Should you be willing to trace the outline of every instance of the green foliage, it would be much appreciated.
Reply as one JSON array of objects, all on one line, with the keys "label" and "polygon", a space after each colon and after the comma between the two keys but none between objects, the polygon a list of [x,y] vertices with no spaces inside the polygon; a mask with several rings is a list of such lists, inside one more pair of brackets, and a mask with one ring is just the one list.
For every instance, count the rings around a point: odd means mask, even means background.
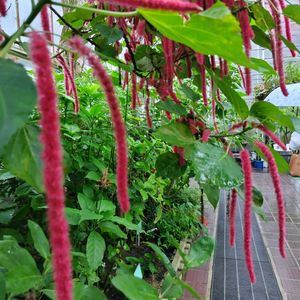
[{"label": "green foliage", "polygon": [[289,5],[283,10],[283,14],[292,20],[299,24],[300,24],[300,5]]},{"label": "green foliage", "polygon": [[0,109],[0,154],[2,153],[3,147],[7,142],[8,140],[17,129],[23,126],[32,110],[36,104],[37,97],[36,93],[36,89],[31,79],[26,72],[25,68],[22,65],[14,63],[12,60],[0,58]]},{"label": "green foliage", "polygon": [[89,265],[92,270],[96,270],[100,265],[102,261],[104,254],[105,248],[106,248],[104,239],[103,238],[100,234],[94,231],[90,233],[90,234],[87,241],[87,248],[86,252],[87,260]]}]

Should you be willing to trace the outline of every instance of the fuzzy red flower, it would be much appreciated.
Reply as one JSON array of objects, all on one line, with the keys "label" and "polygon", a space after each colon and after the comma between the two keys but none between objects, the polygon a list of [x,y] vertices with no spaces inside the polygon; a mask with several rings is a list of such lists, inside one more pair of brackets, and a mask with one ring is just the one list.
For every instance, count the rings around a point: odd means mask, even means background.
[{"label": "fuzzy red flower", "polygon": [[231,196],[229,212],[229,217],[230,235],[230,246],[233,247],[235,243],[235,219],[236,215],[237,197],[237,191],[234,187],[231,192]]},{"label": "fuzzy red flower", "polygon": [[44,181],[47,204],[47,208],[50,239],[53,254],[52,259],[57,300],[72,300],[72,270],[70,252],[70,244],[68,232],[68,224],[65,217],[64,208],[63,167],[63,161],[60,137],[60,130],[59,113],[57,107],[57,96],[51,65],[51,58],[47,46],[46,38],[41,34],[34,32],[31,36],[31,54],[32,60],[35,65],[37,81],[39,108],[41,115],[41,141],[43,146],[42,157],[44,167],[43,172]]},{"label": "fuzzy red flower", "polygon": [[256,282],[256,279],[254,271],[253,261],[251,249],[251,235],[252,213],[252,174],[251,163],[249,153],[245,148],[240,153],[241,162],[244,175],[244,249],[246,264],[250,278],[251,282],[254,283]]},{"label": "fuzzy red flower", "polygon": [[7,14],[6,9],[6,0],[0,0],[0,16],[6,16],[6,12]]},{"label": "fuzzy red flower", "polygon": [[266,158],[268,162],[270,172],[275,190],[276,198],[277,198],[278,210],[279,232],[279,249],[282,257],[286,257],[285,248],[285,211],[284,200],[282,190],[280,177],[276,163],[272,153],[269,149],[264,143],[257,141],[255,144],[258,148],[263,154]]},{"label": "fuzzy red flower", "polygon": [[182,12],[188,12],[199,11],[201,8],[196,4],[195,3],[178,0],[177,1],[171,0],[105,0],[104,2],[112,3],[115,4],[128,7],[140,7],[154,9],[168,10]]},{"label": "fuzzy red flower", "polygon": [[81,55],[87,58],[89,64],[93,67],[94,71],[94,76],[98,79],[102,86],[104,90],[110,110],[114,131],[116,141],[117,151],[117,194],[121,209],[123,212],[127,212],[130,208],[130,204],[128,194],[128,157],[126,135],[126,129],[122,117],[120,110],[118,99],[116,97],[114,89],[111,78],[107,74],[104,68],[100,62],[98,57],[92,53],[90,49],[84,45],[82,40],[77,37],[73,37],[69,42],[70,46]]},{"label": "fuzzy red flower", "polygon": [[52,37],[50,23],[49,15],[48,10],[48,5],[46,5],[42,8],[41,13],[41,21],[43,30],[45,33],[45,37],[46,35],[47,40],[51,42],[52,41]]}]

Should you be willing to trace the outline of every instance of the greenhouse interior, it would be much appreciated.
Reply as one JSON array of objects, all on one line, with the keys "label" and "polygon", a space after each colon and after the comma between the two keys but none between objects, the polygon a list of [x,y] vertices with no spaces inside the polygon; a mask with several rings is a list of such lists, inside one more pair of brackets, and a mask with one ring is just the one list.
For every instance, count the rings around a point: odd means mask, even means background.
[{"label": "greenhouse interior", "polygon": [[239,300],[300,300],[300,1],[293,0],[0,0],[0,300]]}]

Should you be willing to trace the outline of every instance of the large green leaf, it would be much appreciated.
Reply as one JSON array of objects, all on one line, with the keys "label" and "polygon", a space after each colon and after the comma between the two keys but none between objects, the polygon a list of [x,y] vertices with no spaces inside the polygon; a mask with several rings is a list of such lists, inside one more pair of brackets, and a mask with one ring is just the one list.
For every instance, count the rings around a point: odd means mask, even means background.
[{"label": "large green leaf", "polygon": [[219,76],[208,69],[209,72],[211,76],[224,95],[226,96],[227,100],[231,103],[234,108],[236,112],[242,119],[246,119],[247,118],[249,114],[249,110],[246,102],[234,88],[232,84],[228,78],[220,78]]},{"label": "large green leaf", "polygon": [[214,185],[209,181],[202,185],[204,192],[206,195],[208,200],[214,208],[216,208],[218,204],[219,201],[220,189],[219,187]]},{"label": "large green leaf", "polygon": [[50,250],[49,243],[41,227],[36,223],[30,220],[28,222],[28,227],[30,231],[31,235],[34,245],[35,248],[39,253],[42,257],[46,259],[50,257]]},{"label": "large green leaf", "polygon": [[188,21],[177,13],[154,10],[139,9],[139,13],[159,31],[168,38],[188,46],[197,52],[205,54],[214,54],[241,65],[250,65],[248,60],[243,50],[242,41],[239,24],[235,17],[231,13],[229,9],[222,3],[218,2],[209,9],[200,14],[193,14]]},{"label": "large green leaf", "polygon": [[105,242],[102,236],[98,233],[94,231],[92,232],[91,232],[88,238],[87,243],[86,253],[87,259],[89,265],[92,270],[95,270],[101,265],[104,254],[106,247]]},{"label": "large green leaf", "polygon": [[164,299],[178,299],[182,297],[184,289],[183,288],[179,283],[178,285],[178,280],[177,278],[173,278],[170,274],[167,274],[162,284],[161,291],[162,296],[163,294]]},{"label": "large green leaf", "polygon": [[0,300],[4,300],[6,299],[5,294],[6,296],[6,285],[5,278],[2,272],[0,270]]},{"label": "large green leaf", "polygon": [[179,177],[183,175],[186,169],[186,165],[182,167],[179,164],[179,158],[178,154],[170,152],[169,152],[161,154],[158,158],[157,158],[155,166],[157,174],[157,175],[165,178],[169,178],[174,179]]},{"label": "large green leaf", "polygon": [[171,276],[174,277],[176,276],[176,273],[169,259],[161,249],[156,245],[150,242],[146,242],[146,246],[147,244],[155,253],[159,259],[164,265],[168,271]]},{"label": "large green leaf", "polygon": [[105,222],[101,222],[100,227],[101,231],[104,232],[110,233],[120,238],[122,238],[126,239],[127,237],[127,235],[121,230],[119,226],[109,221],[103,221]]},{"label": "large green leaf", "polygon": [[300,24],[300,5],[289,5],[283,10],[283,14],[292,20],[299,24]]},{"label": "large green leaf", "polygon": [[242,183],[243,175],[240,167],[230,155],[228,155],[222,148],[212,145],[198,142],[185,148],[186,158],[191,161],[194,172],[195,172],[196,178],[200,183],[200,184],[204,183],[208,180],[214,185],[219,187],[223,187],[232,188],[241,184]]},{"label": "large green leaf", "polygon": [[258,27],[254,25],[253,24],[252,29],[253,31],[255,36],[254,37],[253,42],[262,47],[267,49],[271,50],[271,42],[269,36],[262,30]]},{"label": "large green leaf", "polygon": [[253,13],[254,18],[258,27],[260,27],[264,32],[269,30],[275,27],[275,24],[273,19],[270,13],[259,3],[252,4],[250,8]]},{"label": "large green leaf", "polygon": [[181,146],[185,146],[189,144],[193,144],[195,141],[194,137],[191,132],[191,131],[187,125],[180,123],[175,122],[165,125],[161,126],[154,135],[158,138],[172,145]]},{"label": "large green leaf", "polygon": [[294,126],[292,121],[290,117],[284,114],[279,108],[272,104],[268,102],[264,101],[258,101],[260,102],[255,102],[252,106],[250,110],[250,115],[257,118],[259,120],[263,123],[268,121],[275,122],[282,126],[286,126],[292,130],[294,130]]},{"label": "large green leaf", "polygon": [[159,299],[157,290],[144,280],[137,278],[132,275],[127,274],[125,275],[119,275],[113,278],[112,280],[112,284],[119,290],[130,300],[157,300]]},{"label": "large green leaf", "polygon": [[37,96],[36,89],[31,78],[27,74],[25,68],[21,65],[15,63],[11,60],[0,58],[0,131],[0,154],[2,153],[3,147],[8,141],[12,134],[26,122],[30,113],[36,104]]},{"label": "large green leaf", "polygon": [[27,125],[17,130],[11,138],[9,142],[5,147],[3,155],[3,158],[6,169],[10,171],[14,175],[19,178],[22,179],[35,188],[40,192],[44,191],[43,190],[42,173],[42,162],[40,157],[41,147],[38,137],[39,135],[39,130],[35,127]]},{"label": "large green leaf", "polygon": [[10,237],[8,237],[5,239],[0,241],[0,267],[7,269],[5,276],[6,281],[7,291],[13,294],[21,294],[26,292],[33,288],[38,288],[41,284],[43,280],[41,275],[39,271],[33,258],[26,249],[20,247],[16,241]]},{"label": "large green leaf", "polygon": [[214,241],[211,237],[207,236],[203,236],[197,240],[192,244],[191,249],[188,255],[185,256],[185,260],[188,268],[199,267],[205,263],[209,260],[213,252],[214,248]]},{"label": "large green leaf", "polygon": [[169,111],[167,112],[178,114],[176,115],[182,116],[180,115],[185,115],[187,114],[187,110],[181,105],[177,104],[172,100],[167,100],[165,101],[161,101],[155,104],[156,107],[162,110]]},{"label": "large green leaf", "polygon": [[[77,281],[75,281],[74,284],[73,288],[74,300],[107,300],[107,298],[103,292],[96,287],[94,286],[89,286]],[[52,300],[56,300],[55,290],[45,289],[41,291],[48,297]]]}]

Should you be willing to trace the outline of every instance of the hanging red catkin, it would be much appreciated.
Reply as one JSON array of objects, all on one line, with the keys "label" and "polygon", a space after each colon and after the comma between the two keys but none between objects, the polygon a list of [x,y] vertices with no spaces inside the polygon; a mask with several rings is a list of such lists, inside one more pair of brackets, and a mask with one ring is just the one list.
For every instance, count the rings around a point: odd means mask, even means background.
[{"label": "hanging red catkin", "polygon": [[82,40],[77,37],[73,37],[69,42],[71,48],[78,52],[82,56],[86,57],[89,63],[94,69],[94,75],[99,81],[103,87],[110,110],[114,131],[116,141],[117,153],[117,194],[119,203],[122,211],[126,212],[130,209],[130,204],[128,194],[128,157],[126,135],[126,129],[122,117],[120,110],[118,99],[116,98],[114,88],[111,79],[107,74],[104,68],[100,62],[98,57],[92,53],[90,49],[84,45]]},{"label": "hanging red catkin", "polygon": [[279,247],[280,253],[282,257],[286,257],[285,246],[285,211],[284,200],[282,190],[280,177],[276,163],[272,153],[268,147],[263,143],[259,141],[255,141],[255,145],[263,154],[266,158],[268,162],[269,168],[273,183],[277,200],[278,209],[279,237]]},{"label": "hanging red catkin", "polygon": [[132,73],[131,79],[132,81],[132,110],[135,110],[136,108],[137,101],[138,97],[137,90],[137,78],[135,73]]},{"label": "hanging red catkin", "polygon": [[287,150],[286,146],[272,131],[268,129],[264,126],[260,124],[252,123],[252,127],[256,128],[263,132],[265,134],[275,143],[280,146],[283,150]]},{"label": "hanging red catkin", "polygon": [[106,2],[116,4],[123,6],[132,7],[140,7],[153,9],[157,9],[173,11],[184,12],[189,12],[198,11],[201,9],[197,4],[190,2],[183,1],[177,0],[178,1],[170,0],[150,0],[152,1],[146,0],[107,0],[103,1]]},{"label": "hanging red catkin", "polygon": [[277,0],[270,0],[270,7],[273,18],[275,22],[275,49],[274,47],[276,62],[276,66],[279,77],[279,82],[281,90],[284,96],[288,96],[288,92],[285,83],[285,78],[283,60],[283,51],[282,42],[280,38],[278,37],[282,35],[281,14],[281,9],[279,4]]},{"label": "hanging red catkin", "polygon": [[164,55],[166,62],[166,69],[165,67],[166,75],[166,79],[168,84],[172,89],[173,85],[174,72],[173,61],[173,54],[174,56],[173,49],[173,41],[165,37],[162,38],[162,43],[163,47]]},{"label": "hanging red catkin", "polygon": [[[292,42],[292,38],[291,29],[290,19],[288,17],[284,16],[285,27],[286,37],[289,42]],[[285,0],[279,0],[279,3],[282,10],[284,10],[286,6]],[[291,55],[294,57],[296,57],[296,51],[290,49]]]},{"label": "hanging red catkin", "polygon": [[244,176],[244,249],[246,264],[250,278],[251,282],[254,284],[256,281],[254,270],[252,254],[251,249],[251,240],[252,208],[252,174],[251,163],[249,153],[245,148],[240,153],[240,157],[242,165]]},{"label": "hanging red catkin", "polygon": [[43,30],[48,41],[50,42],[52,41],[52,37],[50,25],[49,13],[48,12],[48,5],[46,5],[42,8],[41,13],[41,21]]},{"label": "hanging red catkin", "polygon": [[146,92],[147,96],[145,104],[145,108],[147,124],[149,128],[152,128],[153,126],[151,117],[150,112],[149,105],[150,107],[150,92],[148,84],[148,81],[146,84]]},{"label": "hanging red catkin", "polygon": [[228,63],[225,59],[224,61],[224,76],[228,76],[229,72]]},{"label": "hanging red catkin", "polygon": [[201,88],[203,100],[204,106],[207,106],[208,104],[207,94],[206,83],[206,72],[204,64],[204,55],[197,53],[196,55],[196,59],[199,67],[201,79]]},{"label": "hanging red catkin", "polygon": [[68,95],[70,92],[71,91],[74,97],[75,107],[75,113],[78,113],[79,111],[79,102],[77,90],[74,79],[74,77],[72,77],[71,71],[68,66],[65,60],[62,56],[63,55],[59,55],[58,54],[57,59],[62,67],[64,72],[64,76],[66,77],[66,83],[67,81],[70,85],[70,90],[66,87]]},{"label": "hanging red catkin", "polygon": [[243,87],[246,89],[246,83],[244,75],[242,70],[240,66],[238,65],[239,72],[242,80]]},{"label": "hanging red catkin", "polygon": [[203,143],[207,143],[211,134],[211,130],[206,128],[206,130],[205,128],[202,134],[202,138],[201,139]]},{"label": "hanging red catkin", "polygon": [[186,47],[184,47],[184,50],[186,58],[186,65],[187,73],[187,77],[190,78],[192,77],[192,67],[191,60],[189,54],[189,53]]},{"label": "hanging red catkin", "polygon": [[0,0],[0,16],[4,16],[2,17],[6,16],[7,11],[6,10],[6,0]]},{"label": "hanging red catkin", "polygon": [[230,241],[230,246],[233,247],[235,243],[235,219],[236,215],[237,197],[237,191],[234,187],[231,191],[231,196],[229,212],[229,220],[230,234],[229,243]]},{"label": "hanging red catkin", "polygon": [[41,134],[40,138],[43,146],[42,154],[43,166],[43,173],[46,197],[47,205],[48,225],[52,250],[52,260],[57,300],[72,300],[72,270],[70,252],[70,244],[68,230],[68,224],[65,217],[64,193],[63,180],[63,161],[60,134],[59,113],[57,107],[57,96],[51,65],[51,58],[47,46],[47,42],[44,35],[34,32],[31,35],[31,57],[36,69],[39,108],[41,115]]},{"label": "hanging red catkin", "polygon": [[241,121],[241,122],[233,124],[228,130],[229,132],[233,131],[242,127],[245,128],[247,126],[248,122],[246,121]]},{"label": "hanging red catkin", "polygon": [[277,71],[276,56],[276,42],[274,32],[270,32],[269,34],[271,46],[272,57],[273,63],[273,67],[275,71]]},{"label": "hanging red catkin", "polygon": [[125,72],[124,81],[123,82],[122,89],[124,90],[127,85],[128,85],[129,78],[129,74],[126,70]]},{"label": "hanging red catkin", "polygon": [[146,21],[144,20],[139,20],[136,30],[136,31],[139,36],[143,36],[145,35]]},{"label": "hanging red catkin", "polygon": [[146,78],[144,77],[142,77],[139,84],[139,90],[142,90],[144,85],[146,81]]},{"label": "hanging red catkin", "polygon": [[234,4],[234,0],[223,0],[223,1],[230,10],[232,8]]},{"label": "hanging red catkin", "polygon": [[181,147],[174,146],[173,149],[174,153],[178,154],[179,156],[179,164],[181,167],[186,165],[186,161],[184,157],[184,149],[185,148]]},{"label": "hanging red catkin", "polygon": [[[239,3],[240,9],[238,13],[238,17],[240,24],[243,40],[245,52],[248,58],[250,57],[251,47],[251,39],[254,38],[254,34],[251,26],[250,25],[250,21],[248,12],[246,4],[243,0],[239,0]],[[245,68],[245,88],[247,95],[250,95],[252,90],[251,77],[251,70],[247,68]]]}]

